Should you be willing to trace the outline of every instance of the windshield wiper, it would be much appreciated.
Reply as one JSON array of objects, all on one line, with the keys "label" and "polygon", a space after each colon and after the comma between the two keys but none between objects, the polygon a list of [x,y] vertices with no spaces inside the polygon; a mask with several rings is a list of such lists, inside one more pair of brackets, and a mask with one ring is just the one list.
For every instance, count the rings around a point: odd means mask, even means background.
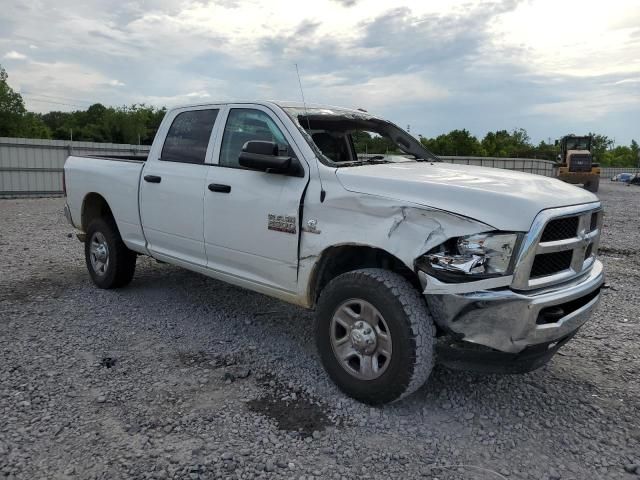
[{"label": "windshield wiper", "polygon": [[347,166],[359,166],[371,164],[379,164],[392,163],[392,161],[384,159],[385,158],[381,156],[374,157],[365,159],[360,159],[353,161],[340,162],[336,162],[336,166],[340,167]]}]

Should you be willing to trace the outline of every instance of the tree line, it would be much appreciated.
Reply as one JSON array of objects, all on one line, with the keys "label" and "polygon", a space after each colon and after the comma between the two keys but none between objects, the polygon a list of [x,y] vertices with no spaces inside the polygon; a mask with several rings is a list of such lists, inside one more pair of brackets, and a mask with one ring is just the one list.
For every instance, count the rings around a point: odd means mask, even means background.
[{"label": "tree line", "polygon": [[[26,111],[22,96],[8,85],[8,74],[0,64],[0,136],[87,141],[150,145],[167,109],[138,104],[119,107],[109,107],[96,103],[83,110],[68,112],[54,111],[43,114]],[[559,152],[554,142],[548,143],[544,141],[534,145],[525,129],[519,128],[511,131],[501,130],[487,133],[481,140],[465,129],[457,129],[433,138],[419,136],[421,142],[433,153],[444,156],[478,156],[536,158],[555,160]],[[633,139],[629,146],[615,145],[612,139],[603,134],[589,133],[593,138],[592,151],[597,162],[604,166],[634,167],[638,165],[638,143]],[[357,151],[363,153],[381,154],[394,151],[394,145],[387,139],[364,132],[355,132],[353,136]]]},{"label": "tree line", "polygon": [[[419,135],[419,139],[424,146],[437,155],[446,156],[510,157],[515,158],[536,158],[556,161],[559,153],[559,148],[554,142],[550,143],[542,141],[536,145],[532,143],[525,129],[519,128],[511,131],[503,130],[488,133],[480,140],[465,129],[452,131],[433,138],[429,138]],[[613,140],[604,135],[589,132],[593,138],[592,145],[592,152],[595,160],[604,166],[637,167],[640,162],[638,155],[640,145],[633,139],[629,146],[614,146]],[[367,132],[358,132],[353,136],[356,149],[359,153],[379,154],[388,153],[399,153],[391,141],[380,136],[372,135]]]},{"label": "tree line", "polygon": [[[556,161],[560,149],[553,143],[543,141],[533,144],[525,129],[519,128],[511,131],[501,130],[494,132],[488,132],[481,141],[465,129],[452,131],[434,138],[421,138],[421,142],[432,151],[444,156],[449,155],[474,156],[508,157],[538,158]],[[605,135],[589,132],[592,139],[592,152],[595,160],[604,166],[636,167],[640,160],[638,156],[639,148],[638,142],[632,140],[629,146],[620,145],[615,146],[614,141]]]}]

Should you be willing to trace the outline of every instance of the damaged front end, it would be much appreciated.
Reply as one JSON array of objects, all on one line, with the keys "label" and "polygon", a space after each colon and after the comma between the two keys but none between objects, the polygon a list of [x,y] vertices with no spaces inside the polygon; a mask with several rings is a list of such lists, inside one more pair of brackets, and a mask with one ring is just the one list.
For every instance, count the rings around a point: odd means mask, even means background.
[{"label": "damaged front end", "polygon": [[[590,317],[597,306],[604,277],[602,263],[595,258],[600,226],[597,207],[588,206],[560,211],[579,219],[591,232],[580,230],[564,239],[550,238],[550,234],[543,234],[547,225],[557,221],[552,211],[541,214],[529,233],[491,232],[449,239],[418,258],[415,264],[429,308],[442,334],[438,344],[439,361],[451,367],[487,372],[519,373],[537,368],[547,362],[560,347],[566,343]],[[566,267],[549,262],[548,252],[565,255],[572,263]],[[558,272],[545,272],[544,268],[559,268]]]},{"label": "damaged front end", "polygon": [[501,288],[446,294],[426,294],[428,304],[435,321],[445,334],[438,342],[438,353],[440,362],[453,368],[489,372],[520,373],[540,367],[589,319],[599,302],[603,276],[602,264],[598,262],[586,277],[572,282],[561,289],[550,288],[532,293],[517,292],[507,288]]}]

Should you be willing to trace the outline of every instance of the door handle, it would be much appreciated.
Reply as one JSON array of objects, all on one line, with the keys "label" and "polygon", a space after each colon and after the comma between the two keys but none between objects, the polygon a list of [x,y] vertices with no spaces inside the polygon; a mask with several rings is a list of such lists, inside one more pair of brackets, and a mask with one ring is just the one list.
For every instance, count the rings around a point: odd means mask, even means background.
[{"label": "door handle", "polygon": [[213,192],[228,193],[230,193],[232,187],[228,185],[218,184],[213,183],[208,185],[208,189]]},{"label": "door handle", "polygon": [[145,181],[151,183],[159,183],[161,182],[161,178],[160,176],[150,175],[145,175],[144,178]]}]

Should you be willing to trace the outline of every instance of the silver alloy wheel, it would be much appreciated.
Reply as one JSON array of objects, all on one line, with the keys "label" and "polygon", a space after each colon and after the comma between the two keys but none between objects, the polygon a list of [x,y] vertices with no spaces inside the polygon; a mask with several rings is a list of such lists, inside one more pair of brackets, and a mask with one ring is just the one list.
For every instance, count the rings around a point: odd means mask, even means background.
[{"label": "silver alloy wheel", "polygon": [[381,376],[390,364],[392,352],[392,342],[388,326],[379,311],[370,303],[361,299],[349,299],[341,304],[336,310],[332,318],[330,328],[330,339],[333,352],[342,367],[354,377],[364,380],[372,380]]},{"label": "silver alloy wheel", "polygon": [[105,237],[102,232],[95,232],[90,239],[90,259],[93,270],[97,275],[102,276],[105,274],[109,265],[109,248]]}]

